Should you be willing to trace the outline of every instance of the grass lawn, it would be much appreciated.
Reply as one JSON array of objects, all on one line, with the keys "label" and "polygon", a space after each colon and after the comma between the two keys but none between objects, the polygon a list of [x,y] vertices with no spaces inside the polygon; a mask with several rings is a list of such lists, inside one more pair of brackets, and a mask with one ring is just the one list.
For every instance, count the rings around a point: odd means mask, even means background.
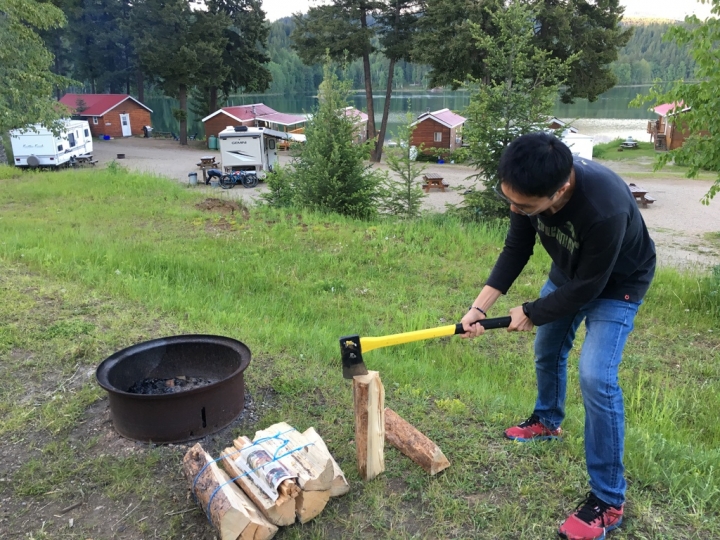
[{"label": "grass lawn", "polygon": [[593,148],[593,158],[597,159],[618,161],[619,160],[627,160],[648,157],[655,158],[657,153],[652,142],[642,142],[638,141],[638,147],[633,149],[621,149],[620,145],[626,140],[618,138],[610,142],[595,144]]},{"label": "grass lawn", "polygon": [[[179,465],[189,444],[155,447],[117,437],[109,421],[106,396],[94,381],[94,369],[108,354],[140,341],[180,333],[213,333],[240,339],[254,355],[245,375],[250,411],[225,430],[201,442],[214,455],[234,438],[283,420],[302,430],[314,425],[349,478],[352,492],[331,502],[314,522],[282,529],[278,539],[518,539],[554,538],[557,525],[588,490],[582,442],[583,412],[577,380],[577,350],[572,353],[564,440],[558,443],[521,445],[502,440],[502,429],[530,415],[535,398],[531,335],[493,331],[475,341],[445,338],[381,349],[365,354],[366,365],[381,372],[388,405],[437,442],[453,465],[434,479],[392,448],[386,448],[386,473],[368,483],[359,481],[354,462],[351,384],[342,378],[337,338],[350,333],[377,336],[457,322],[482,285],[502,247],[503,231],[462,224],[439,215],[408,223],[389,221],[361,222],[330,215],[229,207],[227,201],[210,211],[199,193],[166,180],[114,170],[26,174],[0,168],[0,501],[0,536],[40,539],[169,538],[213,539],[215,533],[190,495]],[[636,321],[621,370],[627,414],[626,464],[629,487],[625,523],[610,539],[704,539],[720,537],[720,296],[720,275],[686,275],[667,268],[659,272]],[[550,263],[540,248],[509,294],[494,307],[492,317],[537,295]]]}]

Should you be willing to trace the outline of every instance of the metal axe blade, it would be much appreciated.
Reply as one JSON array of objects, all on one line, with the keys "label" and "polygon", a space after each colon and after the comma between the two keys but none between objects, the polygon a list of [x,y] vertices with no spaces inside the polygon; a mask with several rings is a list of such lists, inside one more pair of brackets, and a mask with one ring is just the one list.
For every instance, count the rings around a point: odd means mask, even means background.
[{"label": "metal axe blade", "polygon": [[355,376],[369,374],[362,357],[361,343],[359,335],[344,336],[340,338],[340,344],[343,372],[344,379],[351,379]]}]

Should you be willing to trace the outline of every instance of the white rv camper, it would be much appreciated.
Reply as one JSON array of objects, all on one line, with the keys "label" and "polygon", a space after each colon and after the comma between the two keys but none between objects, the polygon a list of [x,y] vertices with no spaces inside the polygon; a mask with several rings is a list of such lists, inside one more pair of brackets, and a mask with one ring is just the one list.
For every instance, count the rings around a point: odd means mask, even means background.
[{"label": "white rv camper", "polygon": [[272,171],[278,160],[277,153],[277,141],[294,138],[289,134],[267,128],[259,128],[243,126],[234,127],[230,126],[218,134],[222,171],[227,172],[241,170],[256,172],[258,178],[263,179],[267,173]]},{"label": "white rv camper", "polygon": [[64,125],[61,132],[56,136],[48,129],[38,124],[33,127],[11,130],[10,134],[15,166],[22,167],[58,167],[68,164],[72,158],[92,153],[93,149],[92,137],[87,120],[64,120]]},{"label": "white rv camper", "polygon": [[563,134],[561,139],[570,149],[573,154],[574,155],[587,160],[592,160],[593,155],[594,137],[571,132],[566,130]]}]

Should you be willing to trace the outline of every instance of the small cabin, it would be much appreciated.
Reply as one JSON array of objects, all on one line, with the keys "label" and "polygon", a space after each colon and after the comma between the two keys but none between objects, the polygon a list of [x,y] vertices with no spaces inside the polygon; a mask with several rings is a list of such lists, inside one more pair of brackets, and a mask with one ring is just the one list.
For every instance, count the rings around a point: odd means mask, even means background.
[{"label": "small cabin", "polygon": [[367,124],[369,118],[367,114],[351,106],[349,106],[344,109],[344,114],[348,117],[352,119],[356,128],[356,135],[355,142],[360,143],[367,141]]},{"label": "small cabin", "polygon": [[105,135],[118,138],[143,135],[143,126],[151,126],[151,109],[128,94],[65,94],[59,101],[69,108],[73,117],[88,121],[92,136],[99,137]]},{"label": "small cabin", "polygon": [[228,126],[262,127],[286,133],[302,133],[306,120],[305,116],[278,112],[266,105],[261,103],[224,107],[202,119],[204,126],[206,137],[216,136]]},{"label": "small cabin", "polygon": [[570,133],[574,134],[578,133],[577,128],[573,127],[566,122],[561,120],[556,117],[551,117],[548,121],[548,128],[552,130],[561,130],[565,133]]},{"label": "small cabin", "polygon": [[685,140],[689,137],[690,133],[686,126],[681,122],[679,122],[681,114],[690,110],[690,107],[683,107],[683,101],[676,103],[669,103],[660,105],[654,108],[654,112],[659,115],[657,120],[648,122],[647,132],[649,133],[657,151],[664,151],[673,150],[682,146]]},{"label": "small cabin", "polygon": [[419,147],[424,144],[426,154],[434,149],[440,148],[452,151],[462,146],[462,127],[467,119],[445,108],[434,112],[429,111],[420,115],[416,121],[410,125],[415,128],[411,137],[411,146]]}]

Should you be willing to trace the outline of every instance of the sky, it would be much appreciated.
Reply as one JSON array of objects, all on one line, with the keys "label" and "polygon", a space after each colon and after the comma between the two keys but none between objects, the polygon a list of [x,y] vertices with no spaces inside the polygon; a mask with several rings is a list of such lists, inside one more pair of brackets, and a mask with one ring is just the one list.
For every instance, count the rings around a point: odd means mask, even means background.
[{"label": "sky", "polygon": [[[697,2],[693,0],[621,0],[621,4],[626,8],[625,15],[629,17],[643,17],[662,18],[682,20],[686,15],[694,14],[703,19],[710,15],[710,5]],[[301,0],[263,0],[263,8],[267,15],[268,20],[273,21],[283,17],[289,16],[297,12],[307,12],[309,5],[318,5],[317,1]]]}]

